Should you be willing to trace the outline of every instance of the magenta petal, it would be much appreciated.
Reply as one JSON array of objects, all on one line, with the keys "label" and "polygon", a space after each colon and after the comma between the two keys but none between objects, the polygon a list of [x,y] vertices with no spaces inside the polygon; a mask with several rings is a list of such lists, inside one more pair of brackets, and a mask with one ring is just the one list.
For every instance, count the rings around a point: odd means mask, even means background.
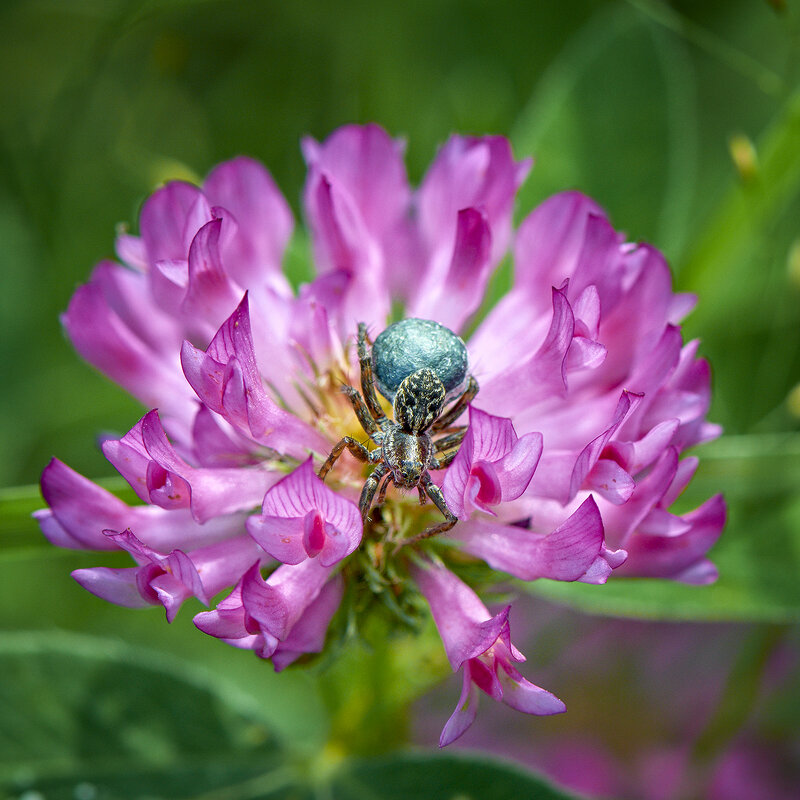
[{"label": "magenta petal", "polygon": [[298,564],[305,560],[308,556],[303,545],[303,517],[297,517],[289,518],[264,515],[251,515],[247,521],[247,530],[251,537],[273,558],[285,564]]},{"label": "magenta petal", "polygon": [[679,424],[678,419],[669,419],[655,425],[644,437],[634,442],[627,442],[611,441],[608,446],[608,453],[630,473],[634,475],[654,462],[671,442]]},{"label": "magenta petal", "polygon": [[403,145],[395,141],[378,125],[370,124],[364,126],[346,125],[333,132],[322,145],[310,139],[303,140],[303,151],[310,169],[323,173],[349,197],[370,234],[379,241],[388,233],[392,232],[399,221],[407,212],[410,201],[410,190],[402,157]]},{"label": "magenta petal", "polygon": [[447,274],[439,278],[434,270],[429,273],[430,280],[422,282],[416,298],[407,309],[408,316],[435,320],[457,332],[479,305],[484,295],[490,272],[491,233],[486,216],[479,209],[468,208],[458,211],[455,242]]},{"label": "magenta petal", "polygon": [[243,604],[248,615],[263,629],[279,640],[285,639],[305,610],[317,596],[330,575],[331,570],[321,565],[318,559],[308,559],[298,565],[282,565],[264,582],[261,578],[256,565],[245,574],[242,585],[242,594]]},{"label": "magenta petal", "polygon": [[77,289],[62,320],[71,341],[82,357],[148,406],[166,400],[170,411],[179,414],[186,412],[190,406],[185,384],[169,365],[131,330],[108,304],[99,285],[92,282]]},{"label": "magenta petal", "polygon": [[434,264],[452,253],[458,211],[465,208],[482,208],[487,217],[492,234],[491,264],[497,264],[508,246],[511,230],[511,217],[514,195],[530,168],[531,160],[515,163],[508,140],[500,136],[472,137],[453,136],[440,149],[417,194],[419,226],[424,244]]},{"label": "magenta petal", "polygon": [[503,690],[503,702],[514,709],[525,713],[539,715],[549,715],[563,713],[567,710],[565,704],[553,694],[535,685],[524,678],[520,677],[515,679],[502,669],[499,672],[499,677]]},{"label": "magenta petal", "polygon": [[327,630],[331,620],[340,604],[343,592],[343,579],[337,575],[325,584],[317,597],[306,609],[285,640],[281,641],[271,659],[276,671],[280,671],[304,654],[321,652],[324,646]]},{"label": "magenta petal", "polygon": [[248,468],[210,469],[191,467],[177,455],[166,437],[155,409],[144,416],[133,429],[120,440],[108,440],[103,445],[103,452],[144,500],[169,509],[190,507],[196,520],[202,523],[216,516],[254,507],[258,504],[269,486],[277,479],[278,475],[263,469]]},{"label": "magenta petal", "polygon": [[124,263],[137,271],[142,272],[146,271],[148,266],[146,249],[144,243],[140,237],[123,232],[118,235],[115,240],[115,251],[119,259]]},{"label": "magenta petal", "polygon": [[136,580],[137,568],[114,569],[102,567],[75,570],[70,574],[85,589],[95,595],[110,602],[124,607],[141,608],[152,604],[140,594]]},{"label": "magenta petal", "polygon": [[604,449],[616,432],[638,405],[641,400],[641,396],[628,391],[623,391],[620,397],[610,424],[600,435],[596,437],[582,450],[575,463],[570,480],[569,492],[559,499],[565,504],[575,497],[578,492],[583,487],[587,477],[597,463]]},{"label": "magenta petal", "polygon": [[455,535],[466,551],[484,560],[491,566],[509,573],[523,580],[533,580],[544,577],[556,580],[571,581],[580,579],[592,566],[603,549],[603,525],[595,500],[590,496],[564,523],[546,536],[523,528],[480,520],[471,520],[460,525]]},{"label": "magenta petal", "polygon": [[248,307],[248,299],[246,294],[238,307],[218,331],[205,353],[185,341],[181,356],[181,361],[185,376],[201,400],[213,411],[219,414],[238,430],[246,433],[262,444],[294,456],[305,456],[309,449],[325,450],[328,445],[326,441],[298,418],[278,407],[266,392],[255,358]]},{"label": "magenta petal", "polygon": [[354,551],[361,541],[362,525],[359,510],[353,503],[327,487],[314,471],[313,461],[309,458],[294,471],[274,485],[265,496],[260,516],[251,517],[248,521],[248,530],[267,552],[286,563],[298,563],[305,557],[312,557],[306,546],[306,530],[307,520],[313,525],[317,522],[312,550],[319,546],[318,556],[322,566],[331,566]]},{"label": "magenta petal", "polygon": [[188,257],[188,283],[186,293],[182,303],[182,311],[188,316],[202,319],[210,324],[212,334],[237,305],[241,297],[241,291],[231,281],[222,265],[220,254],[220,233],[222,225],[222,219],[214,219],[203,226],[192,241]]},{"label": "magenta petal", "polygon": [[77,473],[56,459],[52,459],[41,475],[41,487],[43,498],[50,508],[50,512],[36,512],[46,536],[52,523],[47,523],[47,530],[43,521],[54,516],[60,529],[64,531],[74,545],[58,542],[60,546],[102,550],[114,549],[114,545],[103,533],[104,528],[118,529],[127,527],[126,519],[129,507],[113,495]]},{"label": "magenta petal", "polygon": [[[193,622],[200,630],[209,635],[226,640],[235,639],[242,639],[249,636],[245,626],[245,612],[241,597],[242,593],[240,581],[233,590],[230,595],[217,604],[216,608],[207,612],[201,612],[194,616]],[[255,568],[259,568],[256,563]]]},{"label": "magenta petal", "polygon": [[512,448],[496,465],[502,492],[502,501],[507,502],[519,498],[526,490],[539,463],[543,449],[543,438],[541,434],[535,432],[526,434],[518,439]]},{"label": "magenta petal", "polygon": [[461,736],[472,724],[476,717],[479,697],[478,688],[472,681],[469,670],[465,665],[462,669],[462,690],[455,709],[442,730],[439,741],[439,748],[446,747]]},{"label": "magenta petal", "polygon": [[620,505],[626,502],[631,496],[635,487],[635,483],[631,476],[618,464],[614,461],[609,459],[600,459],[596,463],[587,477],[586,482],[586,487],[596,492],[614,504]]},{"label": "magenta petal", "polygon": [[488,380],[481,388],[481,403],[504,416],[511,416],[540,402],[546,398],[563,395],[566,391],[565,361],[574,332],[574,317],[566,297],[562,291],[553,288],[553,314],[549,330],[538,350],[524,362],[512,365],[501,373]]},{"label": "magenta petal", "polygon": [[140,540],[160,552],[168,552],[175,548],[192,549],[240,535],[244,529],[244,519],[237,515],[218,517],[201,526],[194,520],[188,510],[169,511],[155,506],[129,506],[54,458],[42,474],[42,493],[50,508],[34,513],[46,537],[60,546],[81,549],[105,550],[116,548],[114,541],[102,533],[107,529],[116,530],[133,529]]},{"label": "magenta petal", "polygon": [[383,327],[390,305],[389,288],[385,273],[385,255],[379,244],[370,233],[352,198],[327,174],[312,168],[304,195],[307,212],[313,235],[315,262],[321,272],[341,271],[348,277],[347,288],[342,298],[339,321],[342,337],[350,333],[355,319]]},{"label": "magenta petal", "polygon": [[142,240],[150,263],[165,260],[186,258],[191,240],[201,225],[211,220],[210,209],[201,192],[197,187],[184,182],[174,181],[155,192],[143,205],[139,221]]},{"label": "magenta petal", "polygon": [[448,570],[442,567],[431,565],[413,569],[413,576],[429,604],[451,665],[455,671],[467,660],[482,654],[491,647],[507,624],[508,608],[493,617],[489,613],[474,591]]},{"label": "magenta petal", "polygon": [[678,535],[668,536],[649,535],[638,532],[630,537],[626,545],[629,555],[628,561],[620,568],[620,574],[647,577],[673,577],[684,576],[695,580],[713,580],[715,573],[710,570],[704,556],[717,540],[725,524],[726,514],[725,504],[721,495],[716,495],[694,511],[682,517],[690,526],[687,531]]},{"label": "magenta petal", "polygon": [[554,195],[543,202],[521,223],[514,241],[515,288],[523,288],[533,297],[539,294],[542,286],[558,286],[574,272],[580,252],[583,246],[587,223],[591,215],[602,216],[603,212],[593,200],[577,192],[571,191]]},{"label": "magenta petal", "polygon": [[289,207],[268,171],[257,161],[241,156],[217,166],[206,178],[203,189],[212,206],[220,206],[233,215],[237,222],[236,232],[222,247],[224,258],[233,278],[242,286],[254,286],[268,274],[280,274],[282,256],[293,230],[293,218]]},{"label": "magenta petal", "polygon": [[523,493],[529,484],[541,456],[543,443],[540,433],[527,434],[519,440],[509,419],[492,416],[471,405],[469,412],[469,429],[456,457],[446,472],[442,488],[451,510],[462,519],[468,517],[473,505],[484,511],[494,513],[488,506],[516,499]]}]

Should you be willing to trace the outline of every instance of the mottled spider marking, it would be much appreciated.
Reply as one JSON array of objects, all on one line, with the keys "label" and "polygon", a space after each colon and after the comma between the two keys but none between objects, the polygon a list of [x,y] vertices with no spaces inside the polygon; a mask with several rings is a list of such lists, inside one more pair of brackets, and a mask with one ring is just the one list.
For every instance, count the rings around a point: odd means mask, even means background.
[{"label": "mottled spider marking", "polygon": [[446,395],[445,387],[433,370],[425,368],[412,373],[403,380],[397,390],[393,405],[394,419],[405,432],[418,435],[428,430],[442,413]]}]

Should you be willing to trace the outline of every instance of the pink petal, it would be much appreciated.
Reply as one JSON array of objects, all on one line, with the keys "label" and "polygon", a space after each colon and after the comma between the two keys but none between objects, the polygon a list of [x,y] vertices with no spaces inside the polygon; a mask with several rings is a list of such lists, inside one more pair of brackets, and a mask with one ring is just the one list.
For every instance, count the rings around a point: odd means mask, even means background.
[{"label": "pink petal", "polygon": [[482,302],[490,273],[491,232],[484,212],[474,208],[467,208],[458,211],[455,242],[448,271],[443,277],[438,277],[432,270],[429,274],[430,280],[422,282],[417,296],[407,309],[407,316],[435,320],[455,331],[459,331],[470,316]]},{"label": "pink petal", "polygon": [[342,578],[336,575],[324,585],[316,599],[308,606],[285,640],[281,641],[271,658],[277,673],[306,653],[315,653],[323,650],[328,627],[341,602],[344,585]]},{"label": "pink petal", "polygon": [[468,517],[474,505],[485,511],[489,511],[488,506],[518,498],[526,489],[537,466],[542,450],[542,437],[538,434],[528,434],[518,440],[510,419],[495,417],[471,405],[469,412],[469,428],[457,456],[446,472],[442,488],[451,510],[462,519]]},{"label": "pink petal", "polygon": [[587,477],[586,482],[586,488],[595,491],[614,504],[620,505],[626,502],[631,496],[635,487],[635,483],[632,477],[615,461],[608,459],[600,459],[596,463]]},{"label": "pink petal", "polygon": [[726,520],[726,509],[722,495],[716,495],[694,511],[682,517],[691,527],[684,533],[672,536],[649,535],[639,532],[632,536],[626,545],[629,555],[628,561],[620,569],[620,574],[645,577],[668,577],[693,582],[709,582],[715,578],[715,571],[704,557],[720,536]]},{"label": "pink petal", "polygon": [[175,181],[169,183],[149,197],[142,208],[139,223],[141,236],[150,265],[163,260],[186,259],[191,241],[198,229],[206,222],[211,220],[210,208],[197,187],[187,183]]},{"label": "pink petal", "polygon": [[99,285],[92,283],[78,287],[62,320],[69,337],[80,355],[146,405],[156,405],[160,400],[171,415],[186,416],[191,410],[191,394],[178,372],[132,332],[108,305]]},{"label": "pink petal", "polygon": [[269,173],[258,161],[241,156],[217,166],[207,177],[203,187],[211,206],[221,206],[232,214],[237,223],[235,234],[223,244],[222,252],[226,266],[232,277],[241,286],[254,286],[268,275],[280,275],[283,253],[293,230],[293,218],[289,207]]},{"label": "pink petal", "polygon": [[461,736],[472,724],[476,717],[479,697],[478,688],[472,681],[469,671],[466,666],[462,668],[462,690],[455,709],[442,730],[439,741],[439,748],[446,747]]},{"label": "pink petal", "polygon": [[497,639],[507,622],[508,608],[493,617],[489,613],[474,591],[447,569],[433,565],[413,568],[412,575],[429,604],[451,665],[455,671],[467,660],[478,656],[487,651]]},{"label": "pink petal", "polygon": [[434,270],[452,253],[458,212],[465,208],[481,208],[486,215],[492,235],[491,264],[496,266],[508,246],[511,230],[511,217],[514,195],[530,169],[531,161],[515,162],[507,139],[499,136],[475,137],[452,136],[440,150],[424,179],[417,195],[418,215],[420,230]]},{"label": "pink petal", "polygon": [[256,565],[245,574],[242,585],[242,600],[247,614],[264,630],[279,640],[284,640],[307,608],[314,600],[329,577],[331,570],[321,565],[318,559],[307,559],[299,565],[282,565],[264,582],[261,578]]},{"label": "pink petal", "polygon": [[303,151],[310,169],[322,172],[349,197],[370,234],[378,240],[392,231],[407,212],[410,201],[410,190],[402,157],[403,145],[391,139],[387,133],[376,124],[362,126],[349,125],[338,128],[322,145],[308,138],[303,141]]},{"label": "pink petal", "polygon": [[520,224],[514,243],[515,288],[524,288],[534,301],[540,295],[542,287],[559,285],[574,272],[583,244],[590,215],[603,216],[603,210],[590,198],[573,190],[554,195],[543,202]]},{"label": "pink petal", "polygon": [[492,567],[509,573],[523,580],[533,580],[544,577],[556,580],[570,581],[579,580],[592,566],[598,556],[604,553],[602,520],[594,499],[590,496],[564,523],[547,535],[538,534],[528,529],[480,520],[472,520],[459,525],[455,536],[461,543],[464,550],[484,560]]},{"label": "pink petal", "polygon": [[121,606],[133,608],[143,608],[151,604],[140,593],[137,587],[136,578],[137,568],[114,569],[102,567],[79,569],[72,571],[72,576],[83,588],[95,595],[107,601]]},{"label": "pink petal", "polygon": [[310,554],[305,546],[305,530],[309,514],[318,515],[321,526],[316,533],[324,533],[324,540],[319,551],[319,559],[323,566],[331,566],[354,551],[361,541],[362,525],[359,510],[353,503],[327,487],[314,471],[313,462],[310,458],[273,486],[264,498],[261,515],[248,519],[248,530],[264,549],[276,558],[287,563],[297,563]]},{"label": "pink petal", "polygon": [[553,694],[535,685],[524,678],[514,679],[504,671],[500,670],[499,678],[503,688],[503,695],[502,699],[505,704],[524,713],[539,715],[549,715],[563,713],[567,710],[565,704]]},{"label": "pink petal", "polygon": [[182,302],[182,312],[192,318],[201,319],[206,323],[212,335],[236,307],[241,297],[241,290],[232,282],[222,264],[220,253],[220,234],[223,220],[217,218],[207,223],[198,231],[191,244],[188,257],[188,286]]},{"label": "pink petal", "polygon": [[[216,608],[210,611],[197,613],[193,620],[196,627],[208,635],[227,640],[243,639],[249,636],[248,632],[245,626],[245,611],[242,602],[242,579],[237,584],[231,593],[224,599],[218,603]],[[259,564],[251,565],[257,569]]]},{"label": "pink petal", "polygon": [[528,408],[545,399],[566,394],[565,360],[574,333],[574,317],[566,297],[562,291],[553,288],[553,314],[549,331],[537,351],[525,361],[511,366],[498,375],[491,378],[481,386],[481,404],[491,408],[503,416],[512,416],[524,408]]},{"label": "pink petal", "polygon": [[603,451],[616,432],[633,411],[641,400],[641,396],[636,395],[628,391],[623,391],[620,397],[611,422],[601,434],[593,439],[580,453],[573,468],[568,492],[559,499],[565,504],[575,497],[578,492],[583,487],[588,476],[597,463]]},{"label": "pink petal", "polygon": [[205,353],[185,342],[180,356],[186,378],[204,404],[227,420],[236,430],[249,435],[261,444],[297,457],[306,456],[308,449],[323,451],[328,447],[327,441],[295,416],[278,407],[266,392],[255,358],[248,306],[248,299],[246,294],[238,307],[215,335]]},{"label": "pink petal", "polygon": [[192,467],[179,457],[168,440],[158,417],[156,410],[150,412],[121,440],[107,440],[103,445],[103,452],[137,492],[142,499],[168,509],[190,508],[195,519],[201,523],[217,516],[257,506],[267,489],[278,478],[278,474],[259,468],[246,468],[212,469]]}]

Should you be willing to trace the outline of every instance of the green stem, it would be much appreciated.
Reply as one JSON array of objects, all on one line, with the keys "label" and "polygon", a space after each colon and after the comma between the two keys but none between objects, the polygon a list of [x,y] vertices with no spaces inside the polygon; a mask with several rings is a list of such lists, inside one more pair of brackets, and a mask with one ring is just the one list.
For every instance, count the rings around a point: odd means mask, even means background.
[{"label": "green stem", "polygon": [[448,669],[441,645],[431,625],[418,633],[398,634],[386,615],[372,613],[365,619],[360,639],[353,638],[343,652],[338,653],[335,661],[327,665],[320,675],[323,696],[332,714],[330,750],[346,755],[375,755],[385,753],[408,742],[410,704],[448,673]]}]

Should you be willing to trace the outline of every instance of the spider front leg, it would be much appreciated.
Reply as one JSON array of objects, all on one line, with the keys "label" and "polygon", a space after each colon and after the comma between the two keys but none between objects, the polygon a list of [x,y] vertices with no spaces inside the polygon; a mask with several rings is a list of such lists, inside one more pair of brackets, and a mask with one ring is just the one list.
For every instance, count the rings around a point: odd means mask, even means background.
[{"label": "spider front leg", "polygon": [[463,412],[476,396],[479,390],[479,385],[474,377],[470,374],[466,387],[450,409],[439,417],[433,425],[432,430],[437,431],[449,427]]},{"label": "spider front leg", "polygon": [[459,520],[452,512],[447,505],[443,494],[440,488],[433,483],[429,475],[425,473],[420,481],[420,485],[436,506],[441,513],[445,516],[445,521],[429,528],[417,535],[408,539],[400,540],[399,545],[401,546],[415,543],[447,531],[454,527]]},{"label": "spider front leg", "polygon": [[360,369],[362,393],[367,407],[375,421],[380,425],[386,418],[375,393],[374,380],[371,357],[367,342],[367,329],[365,323],[358,323],[358,340],[357,344]]},{"label": "spider front leg", "polygon": [[[383,464],[379,464],[367,479],[362,490],[359,501],[359,508],[363,523],[367,522],[370,508],[376,491],[382,478],[389,472],[389,468]],[[382,495],[385,495],[385,491],[382,491]]]},{"label": "spider front leg", "polygon": [[375,502],[375,505],[380,506],[384,503],[389,485],[393,483],[394,479],[392,475],[388,474],[382,484],[378,493],[378,496]]},{"label": "spider front leg", "polygon": [[360,443],[350,437],[344,437],[335,445],[327,459],[321,467],[318,473],[318,477],[324,480],[325,477],[346,448],[351,452],[351,454],[360,460],[366,462],[370,462],[370,451]]},{"label": "spider front leg", "polygon": [[[435,469],[443,469],[450,465],[457,455],[461,444],[468,430],[467,426],[464,426],[442,438],[434,442],[434,455],[430,462],[430,468]],[[422,504],[425,501],[421,499]]]}]

